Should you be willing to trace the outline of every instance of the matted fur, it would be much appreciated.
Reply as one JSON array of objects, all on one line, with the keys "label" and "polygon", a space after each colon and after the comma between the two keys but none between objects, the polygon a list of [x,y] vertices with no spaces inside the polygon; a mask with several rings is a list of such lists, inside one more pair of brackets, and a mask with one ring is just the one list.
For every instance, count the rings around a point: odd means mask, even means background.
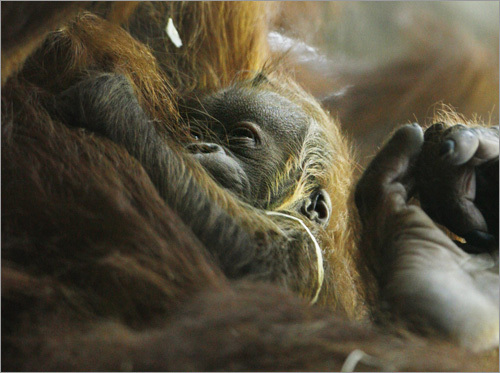
[{"label": "matted fur", "polygon": [[[68,22],[45,25],[54,30],[34,54],[36,37],[29,52],[9,58],[12,65],[23,65],[26,54],[31,56],[20,73],[2,69],[2,368],[8,370],[339,370],[352,351],[359,348],[376,360],[359,362],[358,370],[497,370],[497,357],[473,355],[438,340],[418,338],[400,330],[380,330],[368,323],[365,291],[372,285],[361,283],[355,246],[357,223],[351,212],[351,185],[355,166],[349,146],[337,126],[321,107],[281,71],[275,71],[266,41],[269,20],[276,10],[271,3],[216,3],[147,3],[119,12],[120,6],[115,4],[112,12],[89,8],[90,12],[64,18]],[[326,282],[318,303],[326,307],[313,308],[289,291],[267,284],[229,281],[206,253],[205,248],[159,195],[141,165],[113,142],[81,130],[68,128],[54,119],[46,109],[54,95],[94,72],[116,72],[125,75],[133,85],[140,102],[163,135],[183,138],[187,132],[178,112],[178,98],[196,89],[200,94],[248,80],[265,71],[274,90],[301,106],[309,115],[313,124],[306,140],[318,145],[318,149],[290,162],[289,168],[313,169],[332,195],[333,215],[327,231],[318,234],[324,248]],[[193,172],[212,198],[235,216],[248,214],[240,204],[218,192],[214,182],[206,179],[202,170],[193,165]],[[157,33],[165,27],[168,16],[173,18],[187,48],[178,51]],[[289,199],[275,209],[285,209],[310,188],[306,173]],[[130,15],[127,31],[91,12],[116,20]],[[43,9],[51,17],[58,13],[49,6]],[[266,224],[257,215],[251,224]],[[304,298],[314,289],[302,288]]]}]

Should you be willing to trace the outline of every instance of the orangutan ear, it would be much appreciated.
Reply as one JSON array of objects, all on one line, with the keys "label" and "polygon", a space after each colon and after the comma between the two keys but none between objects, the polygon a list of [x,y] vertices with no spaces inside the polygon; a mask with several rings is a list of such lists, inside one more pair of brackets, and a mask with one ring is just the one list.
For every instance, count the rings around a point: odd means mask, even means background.
[{"label": "orangutan ear", "polygon": [[324,189],[320,189],[304,200],[300,209],[300,212],[310,220],[324,227],[326,227],[329,221],[331,215],[331,211],[332,207],[331,200],[328,194]]}]

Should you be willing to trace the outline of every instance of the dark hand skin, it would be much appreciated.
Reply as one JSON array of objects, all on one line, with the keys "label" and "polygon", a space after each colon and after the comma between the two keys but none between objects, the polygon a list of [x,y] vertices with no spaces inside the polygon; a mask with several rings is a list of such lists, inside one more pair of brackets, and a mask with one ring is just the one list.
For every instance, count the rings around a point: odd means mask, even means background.
[{"label": "dark hand skin", "polygon": [[488,254],[472,255],[465,252],[440,230],[421,208],[408,202],[415,188],[415,167],[424,143],[424,136],[420,127],[415,124],[400,128],[374,159],[363,175],[356,188],[356,201],[363,227],[361,248],[371,260],[370,264],[378,281],[382,298],[387,302],[393,314],[409,323],[415,328],[425,332],[436,330],[438,334],[472,350],[478,351],[498,346],[499,293],[498,288],[498,256]]},{"label": "dark hand skin", "polygon": [[463,247],[476,251],[496,250],[498,246],[498,204],[499,200],[498,177],[498,157],[499,151],[498,126],[489,128],[478,127],[470,128],[460,124],[450,127],[441,123],[437,123],[427,129],[425,133],[425,139],[416,170],[416,178],[419,197],[422,207],[431,218],[450,229],[454,233],[466,239],[468,245]]}]

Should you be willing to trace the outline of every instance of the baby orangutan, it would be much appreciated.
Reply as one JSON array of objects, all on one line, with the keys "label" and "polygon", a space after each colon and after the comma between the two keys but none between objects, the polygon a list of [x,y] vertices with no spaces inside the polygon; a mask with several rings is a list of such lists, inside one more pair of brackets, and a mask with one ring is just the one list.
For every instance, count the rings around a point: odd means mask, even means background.
[{"label": "baby orangutan", "polygon": [[[499,361],[487,354],[498,345],[498,254],[490,248],[498,243],[498,212],[486,203],[498,188],[498,179],[488,166],[499,160],[496,130],[455,127],[435,141],[430,138],[437,125],[424,133],[418,125],[403,126],[392,136],[361,177],[354,194],[361,226],[352,203],[354,163],[349,144],[330,115],[283,71],[267,66],[270,59],[266,30],[269,2],[150,2],[120,12],[120,3],[102,5],[132,19],[127,29],[102,19],[94,2],[84,6],[96,13],[77,13],[49,33],[42,45],[22,44],[27,61],[15,60],[2,88],[2,362],[3,370],[135,370],[139,371],[278,370],[496,370]],[[185,47],[172,46],[165,33],[168,20],[174,20]],[[468,241],[458,245],[436,226],[431,217]],[[10,46],[24,22],[36,24],[37,13],[11,27]],[[45,7],[51,23],[57,7]],[[420,198],[422,208],[410,202],[413,196]],[[10,13],[19,16],[13,4]],[[471,176],[476,176],[475,194]]]},{"label": "baby orangutan", "polygon": [[[481,197],[477,199],[473,185],[476,168],[487,162],[498,162],[498,130],[454,126],[441,138],[431,137],[441,128],[438,124],[427,130],[425,143],[421,127],[415,124],[401,128],[367,169],[357,188],[356,200],[365,229],[365,250],[373,250],[371,261],[383,298],[391,305],[395,314],[420,328],[437,329],[459,343],[473,349],[487,349],[498,344],[498,292],[496,286],[495,258],[486,259],[467,254],[441,232],[419,207],[406,205],[416,184],[425,211],[437,204],[444,215],[456,217],[460,211],[467,233],[478,224],[471,216],[483,217],[484,205],[477,205],[477,200],[488,199],[499,186],[492,174],[481,176]],[[126,148],[146,169],[164,199],[183,217],[207,248],[216,254],[221,267],[230,278],[264,279],[289,285],[303,277],[293,270],[294,256],[285,255],[280,261],[283,266],[276,266],[275,257],[287,246],[267,246],[269,259],[262,254],[263,246],[253,247],[247,230],[226,215],[211,201],[202,202],[205,194],[186,172],[175,170],[185,155],[176,155],[158,135],[133,96],[133,90],[124,76],[103,75],[83,81],[58,96],[59,112],[66,122],[100,133]],[[185,145],[186,152],[204,167],[217,183],[257,209],[269,209],[282,205],[293,194],[303,175],[297,159],[308,152],[306,138],[314,124],[298,106],[272,91],[260,90],[257,84],[251,83],[247,86],[233,87],[200,100],[198,108],[191,107],[194,117],[187,113],[196,141]],[[315,224],[326,226],[332,205],[327,193],[317,183],[310,194],[287,213],[301,214]],[[287,237],[295,237],[287,251],[298,252],[309,244],[309,251],[314,253],[315,238],[295,236],[303,231],[298,227]],[[313,301],[317,300],[323,281],[323,274],[321,269]],[[316,269],[323,266],[321,252],[316,251]],[[469,204],[459,211],[455,211],[464,197]],[[454,221],[440,219],[445,226],[454,227]],[[273,180],[284,181],[276,188],[271,188]],[[427,183],[430,174],[436,175],[432,184]],[[306,286],[292,285],[299,293]],[[313,174],[306,174],[309,183],[314,182]],[[468,321],[471,314],[475,314],[474,323]],[[236,241],[242,242],[236,247],[229,246]],[[456,168],[457,163],[468,168]],[[485,223],[479,227],[487,231]],[[283,268],[292,268],[287,274]],[[450,149],[451,140],[455,146]]]}]

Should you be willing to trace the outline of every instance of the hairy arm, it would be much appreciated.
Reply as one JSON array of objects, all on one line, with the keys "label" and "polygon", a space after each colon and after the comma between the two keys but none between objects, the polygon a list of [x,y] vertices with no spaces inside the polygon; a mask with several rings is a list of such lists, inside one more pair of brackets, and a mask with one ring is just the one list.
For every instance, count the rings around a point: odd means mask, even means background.
[{"label": "hairy arm", "polygon": [[5,354],[1,365],[9,370],[38,371],[252,371],[346,371],[371,371],[436,371],[447,370],[456,371],[493,370],[499,364],[496,358],[487,360],[457,348],[427,340],[405,340],[367,326],[347,321],[340,315],[332,316],[328,311],[309,307],[307,303],[278,288],[259,284],[245,284],[221,291],[208,289],[189,301],[163,325],[141,330],[133,329],[115,321],[103,321],[82,327],[70,316],[70,325],[61,314],[46,322],[47,328],[36,338],[23,340],[22,347],[30,353],[30,358],[13,361],[11,355]]}]

